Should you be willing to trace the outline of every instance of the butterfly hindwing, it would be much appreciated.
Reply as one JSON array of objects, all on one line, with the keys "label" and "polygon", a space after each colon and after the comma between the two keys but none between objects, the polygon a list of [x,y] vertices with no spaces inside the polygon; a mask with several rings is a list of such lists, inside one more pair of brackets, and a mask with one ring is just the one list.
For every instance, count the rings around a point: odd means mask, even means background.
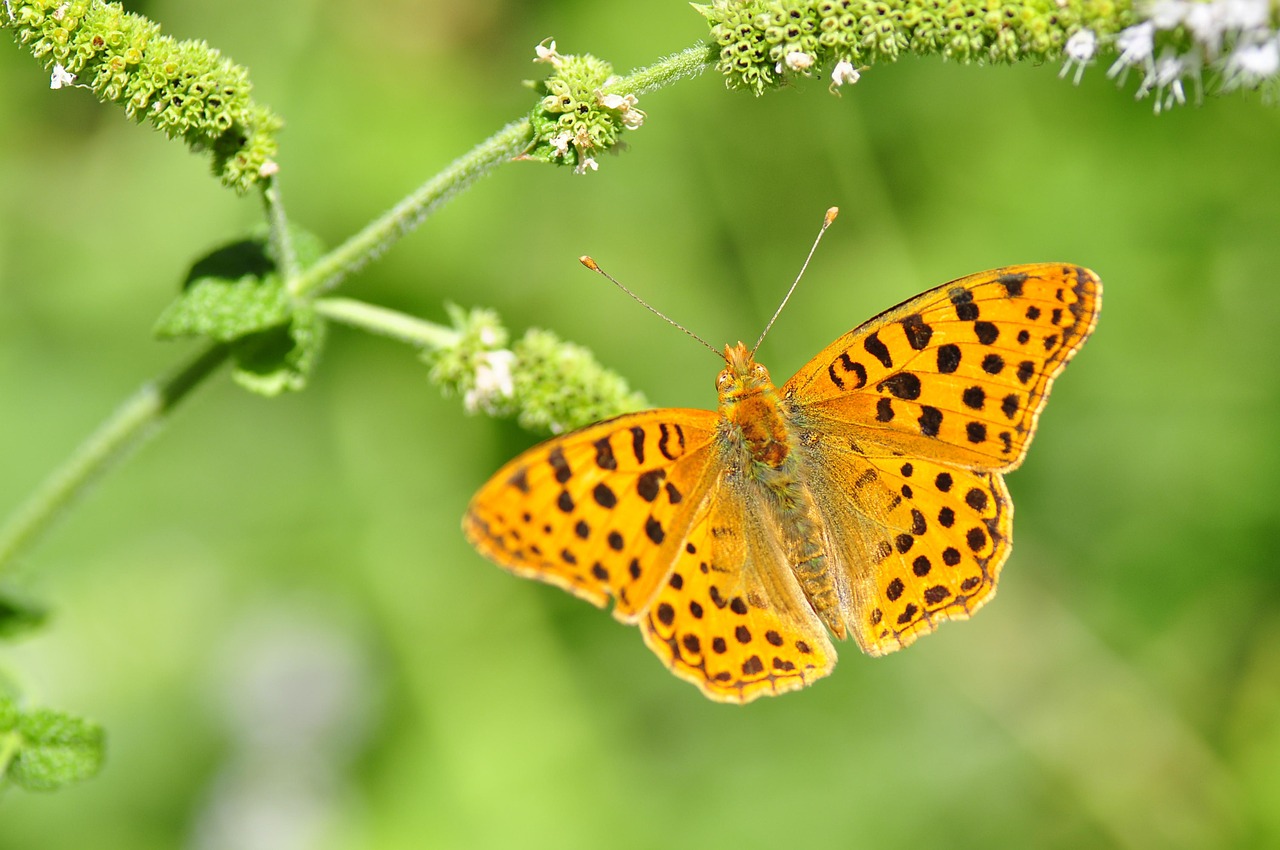
[{"label": "butterfly hindwing", "polygon": [[782,550],[777,529],[770,526],[770,514],[752,501],[756,495],[749,485],[720,478],[678,552],[677,561],[640,622],[646,643],[675,674],[695,684],[709,697],[718,701],[744,703],[764,695],[773,695],[800,688],[830,673],[837,656],[819,619],[807,603]]},{"label": "butterfly hindwing", "polygon": [[910,299],[840,337],[806,365],[782,389],[783,394],[816,429],[857,423],[861,442],[909,456],[926,457],[981,470],[1008,471],[1022,462],[1052,382],[1095,326],[1102,286],[1092,271],[1068,264],[1038,264],[1002,268],[959,279]]},{"label": "butterfly hindwing", "polygon": [[480,553],[514,573],[554,584],[601,607],[613,596],[615,617],[627,622],[634,621],[670,568],[678,541],[685,535],[694,510],[704,499],[716,415],[706,410],[661,409],[620,416],[544,442],[507,463],[473,498],[463,522],[464,533]]},{"label": "butterfly hindwing", "polygon": [[994,595],[1001,567],[1011,550],[1012,506],[1000,473],[971,471],[925,459],[861,453],[841,448],[840,436],[833,434],[813,449],[807,478],[827,532],[833,567],[845,571],[838,583],[849,588],[843,621],[866,653],[877,656],[902,648],[948,619],[965,619]]}]

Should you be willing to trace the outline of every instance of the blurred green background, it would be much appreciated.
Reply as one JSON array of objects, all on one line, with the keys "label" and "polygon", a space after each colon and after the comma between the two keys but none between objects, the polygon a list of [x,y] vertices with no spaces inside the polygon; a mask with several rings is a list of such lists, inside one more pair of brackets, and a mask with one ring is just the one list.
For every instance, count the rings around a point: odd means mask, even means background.
[{"label": "blurred green background", "polygon": [[[0,848],[792,847],[1260,847],[1280,845],[1280,355],[1280,112],[1246,95],[1159,115],[1105,78],[1105,61],[1074,88],[1051,67],[983,68],[914,60],[872,69],[839,99],[820,81],[753,99],[709,75],[641,98],[650,120],[592,175],[514,163],[464,193],[342,291],[440,322],[445,302],[496,307],[516,332],[537,324],[590,347],[661,406],[714,406],[715,358],[576,265],[587,251],[651,302],[716,343],[754,338],[786,288],[829,204],[843,212],[760,356],[782,380],[834,337],[904,297],[966,273],[1010,263],[1065,259],[1097,269],[1107,288],[1099,330],[1058,384],[1027,463],[1008,481],[1017,506],[1016,545],[996,600],[969,623],[947,625],[906,652],[871,661],[846,643],[835,673],[806,691],[740,708],[714,704],[664,670],[633,630],[553,588],[513,578],[471,552],[458,528],[469,494],[535,435],[462,412],[458,400],[441,398],[408,347],[337,328],[311,387],[297,396],[265,401],[219,377],[200,390],[161,435],[108,477],[23,563],[21,584],[54,609],[48,629],[0,651],[0,668],[29,700],[96,718],[109,730],[108,765],[96,779],[49,796],[10,791],[0,798]],[[48,74],[3,37],[0,60],[0,511],[10,510],[127,395],[195,350],[148,336],[193,259],[259,222],[259,204],[220,189],[201,160],[77,90],[48,91]],[[692,44],[705,28],[685,2],[237,2],[128,4],[179,37],[202,37],[251,69],[257,96],[287,118],[280,159],[287,209],[333,245],[528,106],[534,43],[553,35],[563,52],[595,52],[625,71]]]}]

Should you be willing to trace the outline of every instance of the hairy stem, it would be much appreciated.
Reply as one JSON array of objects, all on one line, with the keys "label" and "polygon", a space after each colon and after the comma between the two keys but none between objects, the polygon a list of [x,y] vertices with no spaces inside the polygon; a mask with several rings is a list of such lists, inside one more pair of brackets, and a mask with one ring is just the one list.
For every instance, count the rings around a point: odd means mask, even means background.
[{"label": "hairy stem", "polygon": [[439,349],[457,344],[460,334],[455,330],[428,322],[406,314],[353,299],[339,298],[323,298],[316,301],[314,307],[317,313],[329,319],[408,343],[422,348]]},{"label": "hairy stem", "polygon": [[138,446],[161,425],[184,398],[227,359],[229,350],[225,345],[211,345],[170,376],[144,385],[112,414],[11,516],[0,529],[0,575],[10,568],[19,554],[53,524],[104,472]]},{"label": "hairy stem", "polygon": [[665,58],[647,67],[636,70],[607,86],[607,91],[613,93],[639,95],[662,88],[680,80],[697,76],[712,66],[718,58],[718,50],[711,45],[700,43],[681,52]]},{"label": "hairy stem", "polygon": [[290,280],[298,276],[300,272],[297,255],[289,228],[287,216],[285,212],[278,178],[274,176],[269,179],[263,191],[263,200],[269,226],[269,238],[278,269],[285,280]]},{"label": "hairy stem", "polygon": [[290,294],[300,298],[313,298],[334,288],[345,278],[385,251],[393,243],[412,230],[438,207],[477,180],[522,152],[532,139],[529,119],[521,119],[511,123],[452,163],[412,194],[289,283]]}]

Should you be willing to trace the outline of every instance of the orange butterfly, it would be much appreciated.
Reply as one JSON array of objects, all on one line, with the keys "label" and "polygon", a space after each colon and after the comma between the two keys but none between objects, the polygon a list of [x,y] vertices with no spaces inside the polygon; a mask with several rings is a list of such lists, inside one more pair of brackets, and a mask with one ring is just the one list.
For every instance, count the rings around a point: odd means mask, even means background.
[{"label": "orange butterfly", "polygon": [[616,619],[640,625],[646,643],[670,669],[715,700],[739,703],[800,688],[830,673],[837,655],[826,633],[853,638],[871,656],[898,650],[948,619],[965,619],[994,595],[1001,567],[1010,553],[1012,506],[1002,476],[1022,462],[1054,379],[1095,328],[1102,288],[1095,273],[1075,265],[1048,263],[1008,267],[971,275],[918,295],[841,336],[778,389],[745,345],[725,346],[726,367],[716,380],[720,410],[658,409],[616,417],[547,441],[507,463],[473,498],[462,526],[478,552],[518,575],[550,582],[601,607],[612,597]]}]

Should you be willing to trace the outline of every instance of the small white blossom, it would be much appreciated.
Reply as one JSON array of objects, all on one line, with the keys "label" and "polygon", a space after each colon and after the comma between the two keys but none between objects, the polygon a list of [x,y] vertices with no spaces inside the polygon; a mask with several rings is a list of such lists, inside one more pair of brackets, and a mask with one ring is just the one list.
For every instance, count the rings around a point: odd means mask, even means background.
[{"label": "small white blossom", "polygon": [[59,63],[55,65],[51,75],[50,84],[50,88],[55,90],[70,86],[75,83],[76,75],[69,73],[63,65]]},{"label": "small white blossom", "polygon": [[51,14],[54,19],[61,22],[64,18],[66,13],[70,6],[70,2],[64,2],[54,10]]},{"label": "small white blossom", "polygon": [[1155,26],[1150,20],[1124,29],[1116,38],[1116,49],[1121,53],[1107,73],[1108,78],[1120,74],[1120,84],[1125,80],[1129,67],[1140,65],[1144,67],[1148,75],[1152,72],[1152,55],[1154,48],[1154,36]]},{"label": "small white blossom", "polygon": [[571,134],[566,131],[561,133],[550,139],[550,143],[555,151],[555,156],[563,158],[567,154],[569,146],[572,140]]},{"label": "small white blossom", "polygon": [[1230,31],[1245,32],[1263,30],[1269,22],[1270,10],[1269,0],[1219,0],[1214,4],[1220,7],[1220,12],[1225,28]]},{"label": "small white blossom", "polygon": [[808,70],[814,63],[814,57],[802,51],[793,51],[786,54],[784,59],[785,63],[790,69],[803,72]]},{"label": "small white blossom", "polygon": [[1189,66],[1188,60],[1171,52],[1164,53],[1155,63],[1152,72],[1145,77],[1134,97],[1141,99],[1154,90],[1155,94],[1154,110],[1156,114],[1172,107],[1175,103],[1179,105],[1184,104],[1186,100],[1181,78]]},{"label": "small white blossom", "polygon": [[1223,35],[1226,25],[1222,11],[1222,4],[1218,2],[1198,2],[1191,4],[1184,18],[1186,28],[1203,48],[1206,55],[1211,59],[1217,57],[1221,49]]},{"label": "small white blossom", "polygon": [[1072,83],[1079,85],[1086,66],[1092,64],[1097,48],[1097,35],[1090,29],[1085,28],[1077,31],[1067,40],[1064,50],[1067,58],[1059,74],[1060,78],[1066,77],[1073,65],[1077,68]]},{"label": "small white blossom", "polygon": [[515,361],[515,354],[508,350],[498,350],[482,354],[476,368],[474,386],[464,394],[464,408],[471,413],[482,411],[492,413],[496,412],[499,402],[509,399],[514,395],[514,384],[511,368]]},{"label": "small white blossom", "polygon": [[544,40],[535,46],[535,57],[534,62],[541,62],[549,64],[554,67],[558,67],[563,58],[556,50],[556,42],[552,37]]},{"label": "small white blossom", "polygon": [[499,342],[500,336],[497,329],[491,326],[484,326],[479,329],[477,335],[478,341],[485,346],[494,346]]},{"label": "small white blossom", "polygon": [[597,101],[602,107],[619,112],[623,125],[629,129],[636,129],[643,124],[647,114],[635,107],[638,100],[634,95],[603,94],[597,93]]},{"label": "small white blossom", "polygon": [[1274,77],[1280,70],[1280,35],[1259,43],[1237,45],[1225,62],[1223,77],[1223,88],[1228,91],[1240,87],[1253,88],[1266,79]]},{"label": "small white blossom", "polygon": [[1159,30],[1171,30],[1178,26],[1185,18],[1189,11],[1192,4],[1182,0],[1158,0],[1146,9],[1147,17],[1155,26]]},{"label": "small white blossom", "polygon": [[838,61],[831,74],[831,85],[833,89],[846,85],[856,84],[860,78],[860,72],[846,59],[842,59]]},{"label": "small white blossom", "polygon": [[589,171],[594,171],[598,170],[598,164],[594,157],[587,156],[581,160],[574,170],[578,174],[585,174]]},{"label": "small white blossom", "polygon": [[265,178],[273,176],[279,172],[280,168],[279,164],[273,160],[268,160],[260,166],[258,173],[261,178]]}]

